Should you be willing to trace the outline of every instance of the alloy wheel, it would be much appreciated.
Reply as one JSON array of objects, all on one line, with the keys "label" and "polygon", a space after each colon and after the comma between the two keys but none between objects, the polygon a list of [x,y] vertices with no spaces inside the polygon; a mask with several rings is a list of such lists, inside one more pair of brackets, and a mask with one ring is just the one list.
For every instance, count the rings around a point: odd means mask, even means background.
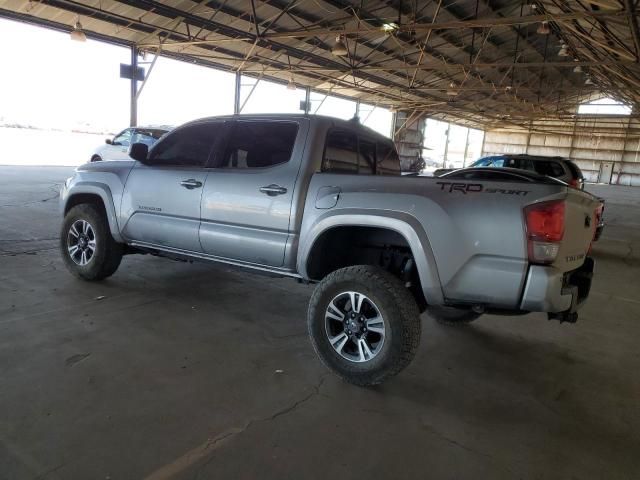
[{"label": "alloy wheel", "polygon": [[80,266],[85,266],[91,261],[95,254],[96,248],[96,238],[94,230],[90,223],[85,220],[79,219],[72,224],[67,235],[67,246],[69,255],[73,262]]},{"label": "alloy wheel", "polygon": [[385,322],[379,309],[371,299],[362,293],[350,291],[337,294],[329,303],[325,312],[325,330],[329,341],[334,350],[342,357],[352,362],[359,363],[370,361],[380,353],[385,339]]}]

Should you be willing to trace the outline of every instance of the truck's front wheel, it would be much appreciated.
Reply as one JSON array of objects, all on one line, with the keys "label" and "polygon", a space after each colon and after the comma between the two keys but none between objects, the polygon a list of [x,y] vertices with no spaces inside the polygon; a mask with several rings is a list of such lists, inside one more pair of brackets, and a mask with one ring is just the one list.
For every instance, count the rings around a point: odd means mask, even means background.
[{"label": "truck's front wheel", "polygon": [[413,297],[400,280],[384,270],[376,267],[363,265],[344,268],[331,273],[316,287],[310,302],[308,314],[308,329],[314,349],[322,361],[328,368],[348,382],[363,386],[378,384],[402,371],[412,361],[419,343],[421,327],[418,307]]},{"label": "truck's front wheel", "polygon": [[108,223],[103,212],[93,204],[82,204],[74,206],[65,216],[60,233],[60,244],[61,252],[65,265],[70,272],[85,280],[101,280],[115,273],[121,261],[123,253],[123,247],[115,241],[111,235]]}]

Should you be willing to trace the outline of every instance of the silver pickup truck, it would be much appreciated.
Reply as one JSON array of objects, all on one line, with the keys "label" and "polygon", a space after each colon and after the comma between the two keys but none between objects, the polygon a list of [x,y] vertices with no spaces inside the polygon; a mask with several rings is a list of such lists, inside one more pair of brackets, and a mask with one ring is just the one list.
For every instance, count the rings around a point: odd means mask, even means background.
[{"label": "silver pickup truck", "polygon": [[346,380],[359,385],[377,384],[402,370],[413,359],[421,335],[420,313],[425,311],[436,320],[451,324],[466,324],[486,312],[512,315],[529,312],[544,312],[563,321],[576,321],[578,307],[588,297],[594,263],[588,255],[594,235],[600,203],[590,194],[576,190],[557,180],[520,171],[471,169],[443,179],[401,175],[399,159],[391,141],[355,122],[305,115],[242,116],[201,119],[176,128],[150,149],[142,143],[130,146],[131,161],[101,162],[83,165],[66,181],[61,194],[61,254],[70,272],[85,280],[100,280],[115,273],[124,254],[145,253],[180,259],[199,259],[231,264],[317,284],[310,302],[307,321],[312,344],[325,365]]}]

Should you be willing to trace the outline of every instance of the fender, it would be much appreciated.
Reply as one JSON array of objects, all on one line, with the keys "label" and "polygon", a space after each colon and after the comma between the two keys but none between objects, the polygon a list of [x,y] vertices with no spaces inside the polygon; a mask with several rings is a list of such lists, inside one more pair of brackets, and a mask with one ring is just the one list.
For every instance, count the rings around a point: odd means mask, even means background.
[{"label": "fender", "polygon": [[434,305],[444,304],[444,298],[434,255],[426,233],[416,218],[406,213],[385,210],[367,209],[342,209],[337,211],[331,211],[319,217],[315,223],[303,234],[298,251],[297,264],[297,270],[303,278],[308,279],[306,260],[317,240],[323,233],[332,228],[343,226],[363,226],[383,228],[392,230],[403,236],[409,245],[414,256],[424,295],[428,303]]},{"label": "fender", "polygon": [[74,196],[80,194],[92,194],[97,195],[101,198],[105,208],[110,231],[115,241],[125,243],[121,235],[118,225],[116,211],[113,201],[112,192],[108,185],[97,182],[80,181],[75,183],[69,188],[65,185],[60,196],[60,205],[61,213],[64,214],[69,199]]}]

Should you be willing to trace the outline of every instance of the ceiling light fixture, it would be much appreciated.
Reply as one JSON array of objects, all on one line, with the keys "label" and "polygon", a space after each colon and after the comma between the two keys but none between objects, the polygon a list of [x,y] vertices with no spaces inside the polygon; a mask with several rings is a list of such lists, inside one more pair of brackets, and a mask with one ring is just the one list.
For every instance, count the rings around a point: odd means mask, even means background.
[{"label": "ceiling light fixture", "polygon": [[287,85],[287,89],[290,90],[294,91],[298,88],[297,87],[292,76],[289,81]]},{"label": "ceiling light fixture", "polygon": [[544,22],[541,22],[536,31],[537,34],[544,35],[549,35],[550,33],[550,29],[547,21],[542,21]]},{"label": "ceiling light fixture", "polygon": [[585,82],[585,85],[592,85],[594,84],[591,78],[589,77],[588,76]]},{"label": "ceiling light fixture", "polygon": [[569,55],[569,53],[568,48],[566,44],[561,44],[561,47],[558,53],[558,56],[563,57],[568,57]]},{"label": "ceiling light fixture", "polygon": [[391,22],[392,23],[387,23],[383,24],[381,28],[383,32],[388,33],[386,34],[391,34],[397,31],[399,28],[398,24]]},{"label": "ceiling light fixture", "polygon": [[75,23],[73,30],[70,33],[70,38],[75,41],[84,42],[87,40],[86,34],[82,31],[82,26],[79,20]]},{"label": "ceiling light fixture", "polygon": [[456,86],[455,82],[451,82],[449,86],[449,88],[446,92],[447,96],[448,96],[450,101],[452,101],[457,97],[459,92],[456,90],[457,86]]},{"label": "ceiling light fixture", "polygon": [[573,72],[576,73],[581,73],[582,71],[582,67],[579,65],[578,65],[574,67]]},{"label": "ceiling light fixture", "polygon": [[346,45],[343,39],[343,35],[339,35],[336,37],[336,41],[334,45],[331,50],[331,53],[336,56],[344,56],[348,55],[348,50]]}]

